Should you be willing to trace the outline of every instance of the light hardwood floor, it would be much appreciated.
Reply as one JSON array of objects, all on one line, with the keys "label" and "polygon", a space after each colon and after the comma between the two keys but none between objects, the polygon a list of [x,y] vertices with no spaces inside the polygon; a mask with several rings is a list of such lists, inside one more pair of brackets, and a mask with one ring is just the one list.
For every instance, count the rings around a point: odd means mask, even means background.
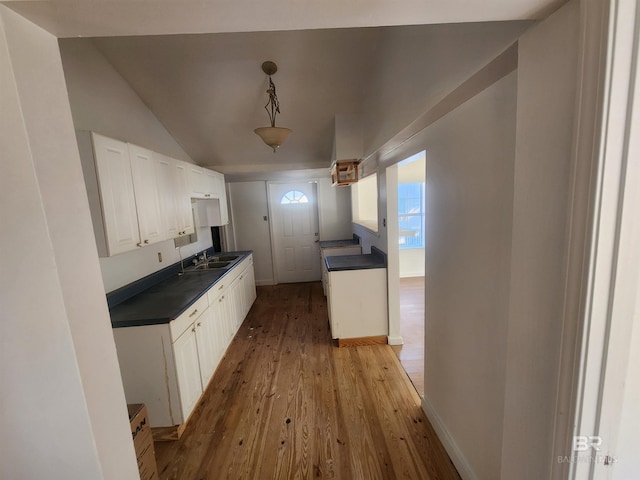
[{"label": "light hardwood floor", "polygon": [[259,287],[257,300],[228,350],[181,439],[177,441],[155,443],[160,479],[292,479],[296,478],[375,479],[460,479],[456,471],[420,407],[418,398],[390,347],[382,345],[337,348],[331,343],[326,304],[320,282]]},{"label": "light hardwood floor", "polygon": [[400,333],[405,344],[392,347],[420,396],[424,396],[424,343],[425,321],[425,288],[424,277],[400,278]]}]

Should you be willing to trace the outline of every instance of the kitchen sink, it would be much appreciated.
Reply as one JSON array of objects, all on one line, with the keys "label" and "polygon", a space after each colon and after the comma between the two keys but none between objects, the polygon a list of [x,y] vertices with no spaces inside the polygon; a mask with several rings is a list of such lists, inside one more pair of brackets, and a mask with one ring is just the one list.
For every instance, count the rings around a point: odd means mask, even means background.
[{"label": "kitchen sink", "polygon": [[227,268],[235,262],[229,261],[211,261],[213,262],[209,262],[197,265],[194,268],[194,270],[220,269],[224,269]]},{"label": "kitchen sink", "polygon": [[240,258],[240,255],[226,255],[222,256],[214,256],[214,259],[219,262],[233,262],[239,258]]}]

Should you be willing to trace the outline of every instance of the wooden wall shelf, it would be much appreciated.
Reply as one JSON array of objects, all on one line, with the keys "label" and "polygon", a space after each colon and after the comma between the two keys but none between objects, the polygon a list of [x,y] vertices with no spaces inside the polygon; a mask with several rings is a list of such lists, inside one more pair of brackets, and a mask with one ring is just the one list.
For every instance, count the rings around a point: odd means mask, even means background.
[{"label": "wooden wall shelf", "polygon": [[342,160],[334,162],[331,168],[331,172],[332,186],[347,186],[357,182],[359,174],[358,169],[359,160],[355,159],[353,160]]}]

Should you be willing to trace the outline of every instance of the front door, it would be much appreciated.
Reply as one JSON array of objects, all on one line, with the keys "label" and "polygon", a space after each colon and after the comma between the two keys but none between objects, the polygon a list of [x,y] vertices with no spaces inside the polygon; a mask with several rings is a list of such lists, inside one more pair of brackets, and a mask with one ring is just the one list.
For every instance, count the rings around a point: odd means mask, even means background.
[{"label": "front door", "polygon": [[318,216],[315,183],[293,183],[289,184],[269,183],[269,196],[271,211],[271,224],[276,278],[278,283],[291,283],[315,281],[320,280],[320,265],[318,237]]}]

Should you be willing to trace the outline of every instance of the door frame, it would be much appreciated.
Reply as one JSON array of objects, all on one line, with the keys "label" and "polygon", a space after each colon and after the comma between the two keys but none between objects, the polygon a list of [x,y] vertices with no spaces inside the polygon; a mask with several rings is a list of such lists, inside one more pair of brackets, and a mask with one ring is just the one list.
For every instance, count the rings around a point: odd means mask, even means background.
[{"label": "door frame", "polygon": [[[315,202],[316,216],[318,224],[318,242],[321,236],[320,231],[320,223],[319,194],[318,181],[315,177],[310,179],[306,179],[282,181],[266,181],[266,186],[267,200],[269,232],[271,243],[272,266],[273,272],[273,279],[275,285],[279,284],[277,262],[276,246],[274,241],[273,210],[271,201],[270,188],[271,184],[284,185],[292,185],[302,183],[306,183],[315,184]],[[320,258],[318,256],[318,263],[320,262]]]},{"label": "door frame", "polygon": [[[564,455],[571,451],[573,436],[601,436],[600,451],[589,451],[584,454],[615,458],[621,423],[621,410],[628,364],[637,292],[640,291],[640,254],[636,248],[640,241],[640,225],[628,207],[640,202],[640,167],[632,160],[640,150],[640,100],[635,93],[640,90],[640,77],[637,72],[640,55],[640,8],[635,3],[615,0],[581,3],[581,55],[575,154],[589,160],[576,169],[576,178],[590,178],[586,192],[574,191],[573,200],[587,199],[588,211],[573,216],[572,230],[585,236],[571,242],[585,245],[584,256],[576,268],[581,268],[580,284],[575,286],[581,299],[576,341],[564,349],[560,381],[573,381],[572,399],[558,402],[558,413],[569,404],[568,427],[565,431],[556,429],[555,454]],[[603,462],[574,462],[568,464],[566,471],[554,463],[553,478],[568,478],[572,480],[594,480],[614,478],[615,468]],[[587,228],[580,228],[585,219]]]}]

